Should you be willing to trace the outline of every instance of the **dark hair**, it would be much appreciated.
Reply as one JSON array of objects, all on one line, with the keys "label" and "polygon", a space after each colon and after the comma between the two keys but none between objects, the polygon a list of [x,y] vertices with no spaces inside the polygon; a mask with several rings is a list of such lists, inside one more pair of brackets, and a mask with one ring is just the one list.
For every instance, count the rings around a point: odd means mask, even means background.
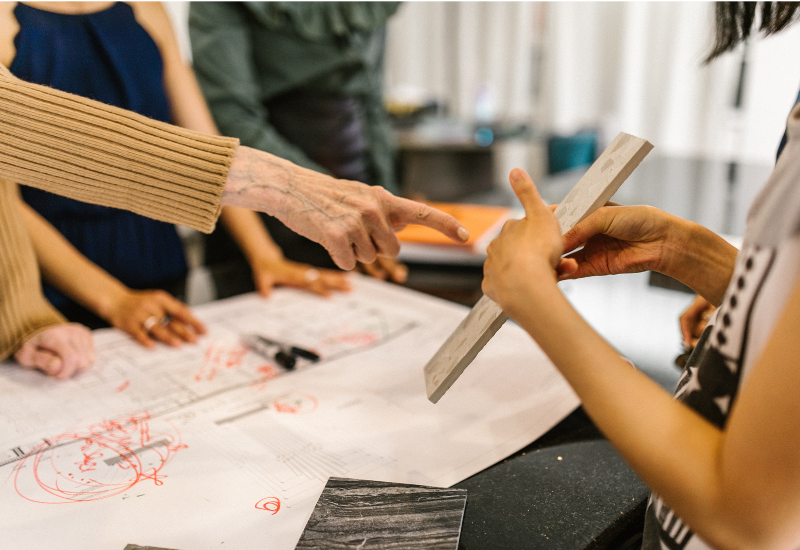
[{"label": "dark hair", "polygon": [[793,22],[800,6],[800,2],[717,2],[715,6],[716,34],[713,50],[703,62],[707,63],[724,53],[733,50],[735,46],[749,37],[756,18],[756,14],[760,7],[761,20],[759,30],[766,36],[774,34],[782,30]]}]

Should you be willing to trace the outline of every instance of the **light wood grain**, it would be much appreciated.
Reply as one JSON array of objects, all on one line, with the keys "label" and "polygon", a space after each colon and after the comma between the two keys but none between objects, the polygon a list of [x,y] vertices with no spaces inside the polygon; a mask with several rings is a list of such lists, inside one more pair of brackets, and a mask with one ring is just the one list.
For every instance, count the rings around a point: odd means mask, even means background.
[{"label": "light wood grain", "polygon": [[[607,202],[653,147],[649,142],[626,133],[620,133],[605,150],[558,206],[555,212],[563,234]],[[430,401],[436,404],[508,318],[497,304],[484,295],[427,364],[424,370],[427,394]]]}]

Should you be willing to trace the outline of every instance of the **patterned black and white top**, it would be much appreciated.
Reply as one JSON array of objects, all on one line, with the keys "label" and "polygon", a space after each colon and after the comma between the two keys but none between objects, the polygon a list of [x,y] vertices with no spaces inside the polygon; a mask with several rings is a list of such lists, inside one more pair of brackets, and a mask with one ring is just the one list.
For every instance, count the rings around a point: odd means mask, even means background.
[{"label": "patterned black and white top", "polygon": [[[767,342],[800,274],[800,105],[796,105],[790,115],[787,126],[787,143],[769,180],[752,205],[749,213],[743,246],[738,256],[734,274],[713,324],[707,328],[687,364],[676,390],[675,398],[687,404],[719,428],[724,428],[730,411],[748,375]],[[652,493],[647,511],[643,550],[697,550],[711,548],[680,519],[657,494]]]}]

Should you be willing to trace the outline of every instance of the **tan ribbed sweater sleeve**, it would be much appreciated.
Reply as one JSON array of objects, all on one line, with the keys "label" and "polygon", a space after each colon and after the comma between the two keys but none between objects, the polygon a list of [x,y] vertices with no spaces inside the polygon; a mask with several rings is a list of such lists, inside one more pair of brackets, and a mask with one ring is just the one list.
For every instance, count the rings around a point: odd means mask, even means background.
[{"label": "tan ribbed sweater sleeve", "polygon": [[159,122],[131,112],[50,88],[21,81],[0,64],[0,177],[85,202],[125,209],[151,218],[192,227],[205,232],[213,231],[220,209],[220,199],[235,148],[239,144],[237,139],[202,134]]},{"label": "tan ribbed sweater sleeve", "polygon": [[24,341],[41,329],[66,322],[64,318],[49,304],[42,294],[40,276],[32,244],[16,205],[17,195],[17,188],[15,184],[0,180],[0,361],[6,358],[20,347]]}]

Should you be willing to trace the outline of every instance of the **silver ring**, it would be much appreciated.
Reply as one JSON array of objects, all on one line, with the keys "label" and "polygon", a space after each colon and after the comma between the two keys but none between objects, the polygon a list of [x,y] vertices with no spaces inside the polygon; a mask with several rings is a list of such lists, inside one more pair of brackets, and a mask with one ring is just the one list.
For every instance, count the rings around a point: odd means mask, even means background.
[{"label": "silver ring", "polygon": [[307,270],[306,271],[304,275],[305,280],[310,283],[315,281],[319,279],[320,277],[320,271],[316,269],[312,268]]},{"label": "silver ring", "polygon": [[154,315],[148,318],[144,321],[143,326],[144,330],[149,333],[153,327],[161,322],[158,316]]}]

